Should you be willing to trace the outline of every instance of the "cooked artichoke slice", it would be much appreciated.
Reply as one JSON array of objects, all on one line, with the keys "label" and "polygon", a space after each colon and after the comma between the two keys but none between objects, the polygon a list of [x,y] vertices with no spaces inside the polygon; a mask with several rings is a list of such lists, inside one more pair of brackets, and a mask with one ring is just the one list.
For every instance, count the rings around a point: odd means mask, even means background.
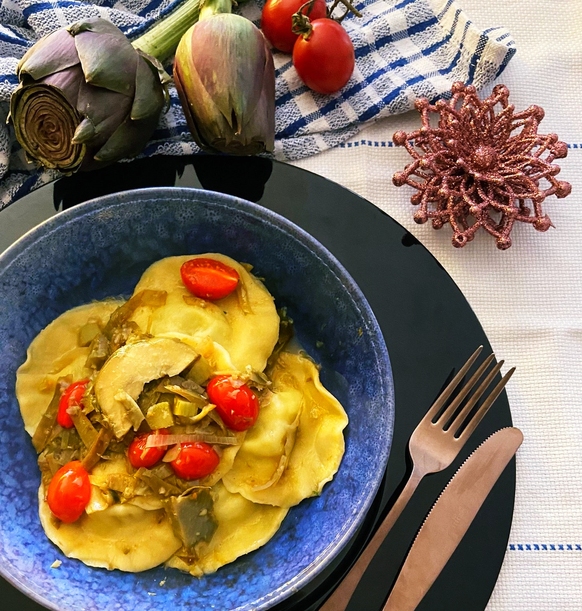
[{"label": "cooked artichoke slice", "polygon": [[182,556],[179,552],[167,562],[167,566],[181,569],[197,576],[214,572],[220,567],[233,561],[237,558],[259,548],[272,538],[279,528],[289,509],[252,503],[238,494],[232,494],[219,482],[213,489],[214,501],[213,511],[218,527],[208,544],[199,544],[196,548],[196,558],[190,559]]},{"label": "cooked artichoke slice", "polygon": [[95,392],[99,406],[117,438],[122,438],[134,424],[128,412],[125,401],[119,401],[120,393],[126,393],[136,401],[147,382],[166,376],[176,375],[186,368],[198,355],[190,346],[178,340],[170,338],[153,338],[134,341],[118,349],[103,366],[95,381]]},{"label": "cooked artichoke slice", "polygon": [[171,497],[166,504],[166,510],[169,516],[176,535],[183,543],[184,549],[188,554],[194,553],[195,545],[202,541],[210,541],[217,528],[217,523],[213,511],[213,499],[209,489],[197,489],[185,495]]}]

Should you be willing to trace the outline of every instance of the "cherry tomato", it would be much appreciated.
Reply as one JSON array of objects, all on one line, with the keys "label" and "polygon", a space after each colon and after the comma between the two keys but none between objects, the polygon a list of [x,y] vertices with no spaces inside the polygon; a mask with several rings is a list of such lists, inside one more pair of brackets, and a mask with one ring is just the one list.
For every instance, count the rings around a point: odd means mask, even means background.
[{"label": "cherry tomato", "polygon": [[147,468],[151,467],[161,460],[167,450],[167,446],[150,447],[146,447],[148,437],[153,434],[159,434],[164,435],[168,433],[165,429],[160,429],[152,433],[147,433],[136,436],[129,445],[128,450],[128,458],[131,465],[137,469],[142,467]]},{"label": "cherry tomato", "polygon": [[221,375],[211,379],[206,388],[207,393],[211,402],[216,405],[216,410],[227,427],[235,431],[244,431],[254,425],[259,413],[259,403],[257,395],[251,388],[238,379],[228,375]]},{"label": "cherry tomato", "polygon": [[305,6],[307,0],[267,0],[262,10],[261,23],[261,30],[269,42],[278,50],[290,54],[297,39],[297,34],[292,33],[292,16],[300,11],[312,20],[318,19],[326,17],[326,4],[325,0],[315,0]]},{"label": "cherry tomato", "polygon": [[237,271],[231,267],[215,259],[199,257],[186,261],[181,267],[180,273],[184,284],[188,290],[198,297],[203,299],[214,300],[220,299],[225,297],[235,290],[239,281],[239,275]]},{"label": "cherry tomato", "polygon": [[181,444],[179,455],[174,460],[170,462],[170,466],[178,477],[188,480],[200,479],[212,473],[216,468],[220,461],[220,457],[211,445],[203,442],[185,442]]},{"label": "cherry tomato", "polygon": [[341,89],[349,80],[353,72],[355,64],[355,54],[353,44],[348,34],[340,24],[331,19],[318,19],[311,22],[312,31],[305,37],[300,34],[293,48],[293,64],[300,78],[310,89],[323,94],[333,93]]},{"label": "cherry tomato", "polygon": [[83,513],[90,499],[91,493],[91,487],[88,474],[82,465],[80,461],[71,461],[59,469],[50,481],[47,494],[47,502],[52,513],[63,522],[70,523],[76,521]]},{"label": "cherry tomato", "polygon": [[74,425],[70,415],[67,410],[72,407],[81,405],[81,401],[85,393],[89,380],[83,379],[72,383],[64,390],[60,398],[59,403],[57,417],[57,421],[60,426],[64,428],[72,428]]}]

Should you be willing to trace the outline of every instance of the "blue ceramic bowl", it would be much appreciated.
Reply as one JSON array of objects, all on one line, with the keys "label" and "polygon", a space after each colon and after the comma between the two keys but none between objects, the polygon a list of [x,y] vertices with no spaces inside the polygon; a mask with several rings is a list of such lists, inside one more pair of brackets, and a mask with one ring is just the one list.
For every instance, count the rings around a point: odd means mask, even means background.
[{"label": "blue ceramic bowl", "polygon": [[[170,609],[259,611],[267,609],[299,590],[325,568],[351,538],[367,512],[382,479],[391,444],[394,407],[391,368],[382,333],[361,291],[339,262],[311,236],[282,217],[262,207],[234,197],[191,189],[158,188],[132,191],[96,199],[59,214],[28,233],[0,257],[0,467],[0,573],[15,586],[47,608],[62,611],[158,611]],[[15,395],[15,374],[33,337],[60,313],[79,304],[113,295],[129,295],[146,266],[165,256],[218,251],[254,265],[255,274],[264,278],[278,305],[287,306],[302,344],[322,366],[322,381],[344,405],[351,420],[346,431],[346,452],[338,474],[319,497],[308,499],[290,511],[275,537],[264,547],[201,579],[163,567],[136,574],[90,568],[65,556],[46,539],[37,516],[38,471],[35,452],[23,428]],[[62,560],[61,568],[50,568],[55,560]]]}]

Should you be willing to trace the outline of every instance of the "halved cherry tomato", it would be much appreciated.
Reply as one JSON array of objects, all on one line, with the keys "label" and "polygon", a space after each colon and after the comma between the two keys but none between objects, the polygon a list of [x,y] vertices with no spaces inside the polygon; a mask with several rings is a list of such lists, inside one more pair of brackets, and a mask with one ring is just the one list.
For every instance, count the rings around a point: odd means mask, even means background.
[{"label": "halved cherry tomato", "polygon": [[91,487],[88,474],[82,465],[80,461],[71,461],[59,469],[50,481],[47,494],[47,502],[52,513],[63,522],[70,523],[76,521],[83,513],[90,499],[91,493]]},{"label": "halved cherry tomato", "polygon": [[187,289],[196,296],[203,299],[214,300],[220,299],[225,297],[235,290],[239,281],[239,275],[237,271],[231,267],[217,260],[209,258],[200,257],[186,261],[181,267],[180,271],[182,280]]},{"label": "halved cherry tomato", "polygon": [[143,467],[148,468],[153,466],[162,459],[167,450],[167,446],[146,447],[148,437],[153,434],[162,435],[168,434],[165,429],[160,429],[152,433],[145,433],[137,436],[133,439],[128,448],[128,458],[131,465],[137,469]]},{"label": "halved cherry tomato", "polygon": [[325,0],[314,0],[308,4],[305,0],[266,0],[261,17],[261,30],[269,42],[278,50],[287,53],[291,53],[298,35],[292,32],[292,16],[296,13],[300,12],[313,20],[326,17],[326,4]]},{"label": "halved cherry tomato", "polygon": [[228,375],[220,375],[211,379],[207,386],[206,391],[211,402],[216,405],[216,410],[227,427],[235,431],[244,431],[254,425],[259,413],[259,401],[255,392],[240,380]]},{"label": "halved cherry tomato", "polygon": [[347,33],[339,23],[331,19],[318,19],[311,21],[311,32],[305,36],[299,35],[293,49],[293,64],[300,78],[310,89],[323,94],[330,94],[336,92],[346,85],[353,72],[355,64],[355,53],[352,41]]},{"label": "halved cherry tomato", "polygon": [[81,405],[81,401],[86,390],[89,381],[88,379],[84,379],[72,383],[64,390],[60,398],[59,403],[57,417],[57,421],[60,426],[64,428],[72,428],[74,425],[70,415],[67,410],[72,407]]},{"label": "halved cherry tomato", "polygon": [[201,479],[212,473],[216,468],[220,461],[220,457],[211,445],[203,442],[185,442],[181,444],[179,454],[174,460],[170,462],[170,465],[176,475],[181,478],[187,480]]}]

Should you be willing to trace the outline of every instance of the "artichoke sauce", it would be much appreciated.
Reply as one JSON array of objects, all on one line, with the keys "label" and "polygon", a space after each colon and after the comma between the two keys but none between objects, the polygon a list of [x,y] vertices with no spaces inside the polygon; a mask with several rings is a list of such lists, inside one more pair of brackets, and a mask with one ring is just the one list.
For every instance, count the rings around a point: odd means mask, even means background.
[{"label": "artichoke sauce", "polygon": [[[274,535],[289,510],[305,498],[318,494],[338,470],[344,451],[343,430],[349,421],[341,405],[320,383],[317,366],[301,351],[288,349],[293,322],[276,310],[273,297],[247,267],[221,254],[213,254],[164,258],[146,269],[129,300],[107,300],[83,305],[63,313],[38,334],[28,349],[26,362],[17,371],[16,392],[24,424],[37,452],[40,472],[39,516],[46,535],[67,556],[92,566],[136,572],[162,564],[199,576],[211,572],[266,543]],[[238,384],[248,386],[258,398],[259,410],[255,423],[245,431],[228,429],[207,393],[208,382],[217,376],[230,376]],[[179,275],[182,263],[196,257],[212,258],[237,270],[240,283],[231,294],[215,302],[195,297],[186,289]],[[79,461],[89,475],[90,497],[79,518],[68,523],[57,518],[47,503],[47,490],[57,471],[72,461]],[[210,473],[195,479],[180,477],[172,466],[183,444],[194,441],[210,447],[218,462]],[[81,379],[87,383],[79,405],[68,409],[73,424],[69,429],[59,425],[56,415],[63,390]],[[162,455],[154,465],[135,467],[127,456],[132,443],[143,434]]]}]

